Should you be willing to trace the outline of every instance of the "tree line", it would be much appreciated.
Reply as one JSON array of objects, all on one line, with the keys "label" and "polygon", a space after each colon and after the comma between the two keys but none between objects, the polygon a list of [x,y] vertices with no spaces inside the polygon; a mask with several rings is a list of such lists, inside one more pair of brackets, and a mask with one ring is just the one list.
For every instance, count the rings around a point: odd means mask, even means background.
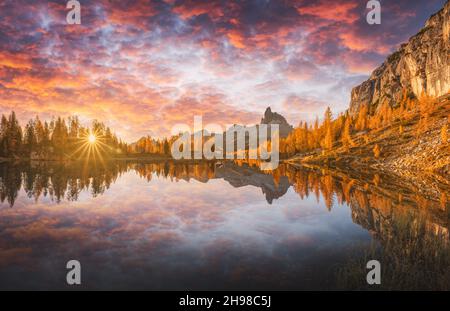
[{"label": "tree line", "polygon": [[87,145],[89,135],[93,134],[98,140],[98,152],[103,155],[110,155],[127,153],[127,145],[114,134],[109,127],[100,122],[94,120],[90,128],[82,126],[77,116],[70,117],[66,120],[60,117],[54,118],[49,122],[40,120],[38,116],[31,120],[22,128],[18,120],[14,111],[7,116],[2,115],[0,125],[0,157],[9,158],[55,159],[66,158],[81,156],[84,150],[83,145]]},{"label": "tree line", "polygon": [[128,153],[149,154],[160,155],[171,156],[171,148],[172,144],[176,137],[159,139],[153,138],[151,136],[143,137],[133,144],[128,147]]},{"label": "tree line", "polygon": [[[66,120],[60,117],[54,118],[49,122],[43,122],[37,117],[31,120],[22,129],[13,111],[9,116],[2,115],[0,126],[0,157],[12,158],[17,157],[26,157],[39,159],[60,158],[77,155],[81,145],[85,144],[90,133],[94,133],[99,142],[97,150],[105,155],[134,154],[147,154],[171,156],[171,146],[178,137],[174,136],[167,138],[157,139],[147,136],[140,139],[136,142],[128,145],[118,138],[110,129],[102,123],[94,120],[90,128],[83,127],[76,116],[70,117]],[[307,153],[319,150],[326,153],[337,147],[347,150],[357,145],[356,136],[368,145],[370,139],[369,133],[382,129],[393,124],[398,124],[398,136],[402,135],[406,125],[416,118],[415,132],[417,138],[428,131],[430,124],[430,116],[434,112],[436,100],[424,94],[417,100],[405,90],[402,99],[394,106],[389,105],[386,100],[377,107],[362,106],[356,116],[349,115],[348,111],[340,114],[334,119],[331,109],[327,107],[321,124],[318,118],[311,124],[302,121],[286,138],[280,140],[280,153],[288,157],[301,153]],[[440,132],[440,139],[443,145],[448,144],[448,122],[444,123]],[[373,149],[374,157],[380,157],[380,147],[376,144]]]}]

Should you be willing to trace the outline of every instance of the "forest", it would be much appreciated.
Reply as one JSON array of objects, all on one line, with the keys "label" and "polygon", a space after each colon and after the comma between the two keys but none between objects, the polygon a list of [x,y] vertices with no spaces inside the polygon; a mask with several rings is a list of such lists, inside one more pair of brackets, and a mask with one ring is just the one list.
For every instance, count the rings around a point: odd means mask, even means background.
[{"label": "forest", "polygon": [[[348,111],[340,114],[333,120],[332,113],[329,107],[326,110],[321,125],[317,118],[312,126],[305,122],[301,122],[288,137],[280,142],[280,152],[288,156],[292,156],[299,153],[309,152],[315,150],[320,150],[325,154],[333,149],[340,148],[348,151],[351,147],[355,147],[358,143],[355,139],[355,135],[362,136],[362,144],[369,144],[371,135],[381,131],[388,126],[397,125],[394,135],[400,138],[404,135],[404,129],[406,125],[414,125],[414,138],[418,141],[421,136],[427,133],[432,121],[431,116],[436,110],[440,108],[437,104],[437,99],[431,97],[423,94],[417,99],[409,94],[404,90],[402,99],[395,107],[391,107],[387,102],[383,102],[379,107],[371,107],[367,105],[362,107],[356,116],[349,115]],[[450,115],[447,120],[443,125],[440,132],[440,140],[443,145],[448,144],[448,124],[450,121]],[[380,146],[376,143],[373,148],[372,152],[372,156],[376,158],[380,157]]]},{"label": "forest", "polygon": [[127,144],[118,139],[116,135],[112,133],[111,129],[100,122],[94,120],[90,129],[81,125],[79,120],[76,116],[68,118],[67,122],[62,117],[54,118],[49,122],[40,120],[38,116],[27,123],[24,128],[21,127],[14,111],[8,117],[2,115],[0,126],[0,157],[9,158],[29,158],[37,160],[59,159],[72,158],[82,156],[87,143],[92,142],[92,139],[97,140],[99,144],[98,152],[102,154],[116,154],[126,152]]}]

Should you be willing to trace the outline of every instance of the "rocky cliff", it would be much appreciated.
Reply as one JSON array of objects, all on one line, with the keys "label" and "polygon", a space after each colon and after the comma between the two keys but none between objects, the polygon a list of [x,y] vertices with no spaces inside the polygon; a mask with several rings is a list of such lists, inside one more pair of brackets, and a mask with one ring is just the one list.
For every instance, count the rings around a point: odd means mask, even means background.
[{"label": "rocky cliff", "polygon": [[265,112],[264,116],[261,120],[261,124],[277,124],[279,125],[280,137],[284,138],[288,136],[291,132],[293,130],[293,126],[289,124],[285,118],[281,115],[275,112],[272,112],[270,107],[268,107]]},{"label": "rocky cliff", "polygon": [[424,27],[419,33],[412,37],[394,53],[388,57],[386,61],[372,73],[369,79],[353,89],[351,94],[350,113],[354,116],[365,105],[369,105],[369,111],[374,112],[386,100],[393,108],[398,104],[405,88],[411,97],[419,97],[423,93],[435,97],[441,96],[450,92],[450,1],[447,1],[441,10],[429,18]]}]

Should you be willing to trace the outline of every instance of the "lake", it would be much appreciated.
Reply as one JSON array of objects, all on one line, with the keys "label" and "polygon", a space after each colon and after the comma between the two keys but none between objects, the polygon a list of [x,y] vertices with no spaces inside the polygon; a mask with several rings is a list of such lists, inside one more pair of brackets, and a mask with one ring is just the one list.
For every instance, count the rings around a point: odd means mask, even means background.
[{"label": "lake", "polygon": [[[301,168],[283,164],[274,172],[263,172],[248,163],[177,163],[173,162],[145,163],[121,162],[67,164],[35,163],[18,164],[4,163],[0,165],[0,289],[72,289],[66,282],[66,263],[74,258],[82,264],[82,289],[110,289],[191,290],[290,289],[295,290],[348,288],[350,283],[341,284],[344,271],[360,271],[357,282],[365,283],[365,260],[369,254],[400,244],[399,248],[412,247],[411,243],[438,238],[448,242],[449,215],[447,201],[433,199],[409,188],[393,187],[391,178],[368,173],[352,175],[315,168]],[[420,236],[416,227],[405,239],[395,242],[397,224],[420,224]]]}]

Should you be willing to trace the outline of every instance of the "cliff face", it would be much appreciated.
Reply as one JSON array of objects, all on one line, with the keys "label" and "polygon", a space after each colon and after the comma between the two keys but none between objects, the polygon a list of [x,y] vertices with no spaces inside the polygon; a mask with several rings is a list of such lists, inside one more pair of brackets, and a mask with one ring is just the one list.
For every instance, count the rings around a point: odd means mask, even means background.
[{"label": "cliff face", "polygon": [[353,89],[351,95],[350,114],[355,115],[364,105],[368,105],[371,112],[375,111],[385,100],[394,108],[402,97],[403,89],[406,89],[410,96],[419,97],[424,91],[427,95],[438,97],[448,93],[450,89],[450,1],[448,1],[440,11],[429,18],[422,30],[399,48],[396,52],[389,56],[385,62],[373,72],[369,79]]}]

